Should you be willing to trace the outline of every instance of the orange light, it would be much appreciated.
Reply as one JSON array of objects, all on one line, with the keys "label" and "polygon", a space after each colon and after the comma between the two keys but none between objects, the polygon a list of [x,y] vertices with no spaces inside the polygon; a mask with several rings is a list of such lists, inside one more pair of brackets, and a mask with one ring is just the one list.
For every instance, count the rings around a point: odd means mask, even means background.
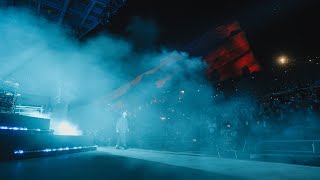
[{"label": "orange light", "polygon": [[281,58],[280,56],[278,60],[279,64],[283,65],[287,64],[289,60],[288,59],[286,56],[281,56]]}]

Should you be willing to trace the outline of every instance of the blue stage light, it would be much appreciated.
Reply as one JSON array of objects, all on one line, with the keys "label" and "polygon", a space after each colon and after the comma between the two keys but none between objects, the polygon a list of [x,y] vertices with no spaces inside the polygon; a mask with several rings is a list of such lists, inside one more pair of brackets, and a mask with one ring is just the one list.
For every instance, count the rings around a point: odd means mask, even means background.
[{"label": "blue stage light", "polygon": [[26,151],[22,150],[18,150],[14,151],[14,154],[18,154],[18,155],[22,154],[35,153],[39,153],[44,152],[49,153],[53,151],[67,151],[81,149],[85,149],[92,150],[92,148],[97,148],[96,144],[95,146],[88,146],[76,147],[70,148],[68,147],[55,149],[46,148],[48,149],[38,150],[29,151],[25,150]]},{"label": "blue stage light", "polygon": [[25,152],[22,150],[18,150],[13,152],[15,153],[13,154],[23,154]]},{"label": "blue stage light", "polygon": [[18,130],[23,131],[27,131],[28,129],[29,128],[19,127],[12,127],[4,126],[0,126],[0,130],[12,130],[17,131]]},{"label": "blue stage light", "polygon": [[51,149],[46,149],[44,150],[42,151],[44,152],[51,152]]}]

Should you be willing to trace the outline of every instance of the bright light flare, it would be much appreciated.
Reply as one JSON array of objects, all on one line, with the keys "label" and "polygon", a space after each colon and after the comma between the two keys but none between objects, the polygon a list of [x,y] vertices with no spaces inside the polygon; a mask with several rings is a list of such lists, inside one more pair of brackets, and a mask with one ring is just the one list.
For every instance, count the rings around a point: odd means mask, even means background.
[{"label": "bright light flare", "polygon": [[280,56],[278,59],[278,63],[282,65],[284,65],[288,63],[289,61],[287,57],[285,56]]},{"label": "bright light flare", "polygon": [[76,136],[78,135],[82,135],[82,131],[80,130],[79,130],[78,126],[71,123],[72,122],[64,121],[60,121],[62,122],[58,122],[52,123],[52,127],[54,130],[56,135],[72,135]]},{"label": "bright light flare", "polygon": [[162,117],[164,116],[160,117],[160,118],[162,121],[166,120],[166,117]]}]

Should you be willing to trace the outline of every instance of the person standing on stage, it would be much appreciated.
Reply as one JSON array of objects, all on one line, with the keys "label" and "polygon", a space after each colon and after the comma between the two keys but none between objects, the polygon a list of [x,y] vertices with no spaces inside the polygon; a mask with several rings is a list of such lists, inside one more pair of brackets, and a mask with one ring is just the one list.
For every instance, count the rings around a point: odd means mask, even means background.
[{"label": "person standing on stage", "polygon": [[118,120],[116,126],[116,131],[118,135],[118,139],[117,141],[116,148],[119,149],[122,147],[123,149],[127,149],[126,138],[126,136],[129,131],[127,117],[127,112],[123,112],[121,117]]}]

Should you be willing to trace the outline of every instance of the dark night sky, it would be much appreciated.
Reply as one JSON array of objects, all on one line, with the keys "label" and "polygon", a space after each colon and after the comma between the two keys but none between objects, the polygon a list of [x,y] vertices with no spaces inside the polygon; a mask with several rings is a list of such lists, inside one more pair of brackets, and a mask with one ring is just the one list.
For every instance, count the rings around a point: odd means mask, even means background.
[{"label": "dark night sky", "polygon": [[191,41],[205,32],[209,29],[230,21],[235,20],[239,21],[246,33],[257,58],[265,61],[280,53],[286,53],[296,57],[303,57],[308,55],[315,56],[319,55],[320,29],[319,1],[315,0],[224,0],[222,1],[196,0],[128,0],[128,2],[112,20],[110,24],[105,29],[119,36],[123,36],[130,39],[130,34],[127,29],[131,22],[133,17],[140,17],[149,21],[153,21],[159,29],[155,43],[155,47],[178,47]]}]

